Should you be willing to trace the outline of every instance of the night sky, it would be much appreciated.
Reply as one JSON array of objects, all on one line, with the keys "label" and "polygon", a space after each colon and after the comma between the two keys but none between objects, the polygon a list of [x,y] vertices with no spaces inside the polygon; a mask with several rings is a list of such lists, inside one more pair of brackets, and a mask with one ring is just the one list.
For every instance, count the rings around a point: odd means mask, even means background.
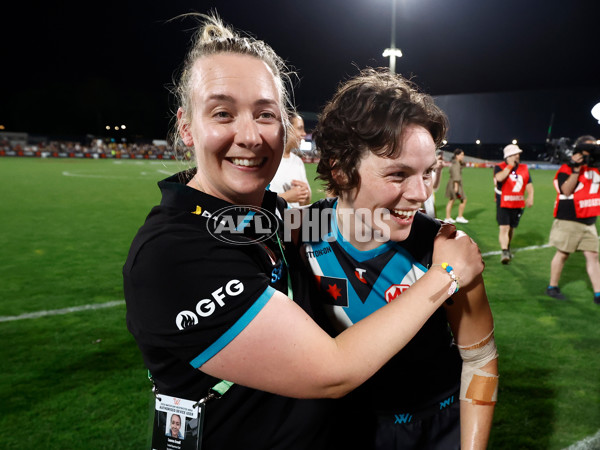
[{"label": "night sky", "polygon": [[[2,45],[0,69],[0,123],[7,130],[49,135],[103,135],[105,125],[127,124],[127,132],[131,138],[163,139],[171,123],[170,100],[167,88],[184,57],[194,24],[192,20],[167,21],[179,14],[193,11],[207,12],[214,7],[226,22],[267,42],[297,71],[299,78],[295,88],[295,102],[300,111],[317,113],[334,92],[338,82],[367,66],[388,66],[388,59],[380,56],[391,40],[391,0],[366,0],[160,1],[122,1],[86,2],[69,0],[57,6],[49,2],[22,2],[3,8],[0,41]],[[579,89],[600,92],[600,47],[598,40],[600,2],[594,0],[397,0],[396,45],[405,55],[397,61],[397,72],[412,78],[426,92],[432,95],[528,90]],[[589,104],[574,104],[573,109],[587,109]]]}]

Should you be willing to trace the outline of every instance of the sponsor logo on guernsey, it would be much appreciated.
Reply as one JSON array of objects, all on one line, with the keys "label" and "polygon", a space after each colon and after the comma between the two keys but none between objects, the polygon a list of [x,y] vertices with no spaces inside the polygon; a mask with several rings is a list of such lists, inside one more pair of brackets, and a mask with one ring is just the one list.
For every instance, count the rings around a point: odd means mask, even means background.
[{"label": "sponsor logo on guernsey", "polygon": [[244,291],[244,284],[238,280],[234,279],[228,282],[224,285],[215,290],[210,294],[210,298],[201,299],[196,305],[195,312],[185,310],[180,312],[176,318],[176,325],[181,330],[197,324],[200,321],[198,317],[209,317],[215,312],[218,307],[224,307],[227,301],[240,294]]},{"label": "sponsor logo on guernsey", "polygon": [[524,196],[522,195],[505,195],[504,198],[505,201],[520,201],[524,199]]},{"label": "sponsor logo on guernsey", "polygon": [[395,299],[411,286],[407,284],[394,284],[389,287],[385,292],[385,301],[388,303]]},{"label": "sponsor logo on guernsey", "polygon": [[354,273],[358,280],[363,283],[366,284],[367,282],[363,275],[366,271],[366,269],[356,268]]},{"label": "sponsor logo on guernsey", "polygon": [[313,250],[306,250],[306,254],[308,258],[317,258],[332,252],[333,250],[328,246],[321,249]]},{"label": "sponsor logo on guernsey", "polygon": [[592,199],[587,199],[579,201],[579,207],[582,208],[598,206],[600,206],[600,199],[598,198],[590,198]]},{"label": "sponsor logo on guernsey", "polygon": [[176,318],[176,323],[177,327],[181,330],[197,324],[198,322],[198,318],[194,312],[188,310],[184,310],[179,313]]},{"label": "sponsor logo on guernsey", "polygon": [[275,283],[281,279],[282,278],[283,270],[283,264],[281,260],[280,263],[273,269],[271,277],[271,283]]}]

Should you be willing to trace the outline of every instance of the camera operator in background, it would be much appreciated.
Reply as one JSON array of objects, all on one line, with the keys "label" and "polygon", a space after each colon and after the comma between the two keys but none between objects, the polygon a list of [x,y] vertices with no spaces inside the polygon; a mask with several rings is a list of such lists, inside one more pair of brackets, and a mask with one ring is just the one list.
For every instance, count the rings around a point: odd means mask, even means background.
[{"label": "camera operator in background", "polygon": [[585,135],[578,138],[574,145],[573,154],[569,162],[562,165],[557,172],[554,179],[554,185],[557,191],[557,197],[554,208],[554,221],[551,228],[549,243],[557,249],[551,263],[550,283],[545,292],[551,297],[561,300],[567,300],[559,288],[559,282],[564,265],[570,254],[577,251],[582,251],[585,257],[587,272],[594,291],[594,303],[600,304],[600,263],[598,257],[599,245],[596,224],[597,217],[600,213],[600,171],[598,167],[600,163],[600,149],[594,137],[589,135]]},{"label": "camera operator in background", "polygon": [[533,207],[534,191],[531,177],[526,164],[520,164],[520,155],[523,151],[515,144],[509,144],[503,148],[504,161],[494,167],[494,181],[497,211],[496,219],[499,226],[499,241],[502,253],[501,258],[502,264],[508,264],[513,256],[510,250],[510,246],[515,229],[519,223],[525,207]]}]

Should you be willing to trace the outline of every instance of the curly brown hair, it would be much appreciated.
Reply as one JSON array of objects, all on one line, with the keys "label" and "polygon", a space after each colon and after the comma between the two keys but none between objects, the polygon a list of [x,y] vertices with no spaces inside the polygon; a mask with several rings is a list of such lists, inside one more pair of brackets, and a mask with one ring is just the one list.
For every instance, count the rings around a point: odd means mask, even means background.
[{"label": "curly brown hair", "polygon": [[[319,118],[313,137],[321,158],[317,168],[317,178],[326,182],[326,186],[330,194],[336,196],[342,192],[351,190],[359,186],[360,178],[358,171],[360,160],[367,151],[381,157],[396,157],[402,150],[398,144],[404,128],[409,124],[420,125],[429,131],[436,145],[440,148],[448,127],[447,117],[444,112],[434,104],[432,97],[419,91],[415,84],[399,75],[390,73],[387,69],[378,69],[368,68],[362,70],[358,75],[341,84],[332,99],[328,102]],[[342,176],[335,180],[333,176],[334,170]]]}]

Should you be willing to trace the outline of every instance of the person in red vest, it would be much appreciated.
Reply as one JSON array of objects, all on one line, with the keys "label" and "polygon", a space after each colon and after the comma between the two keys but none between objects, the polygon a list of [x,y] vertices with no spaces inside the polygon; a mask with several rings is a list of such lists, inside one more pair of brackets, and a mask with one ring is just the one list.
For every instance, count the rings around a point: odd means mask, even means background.
[{"label": "person in red vest", "polygon": [[531,177],[526,164],[520,164],[520,155],[523,151],[516,144],[510,144],[503,148],[504,161],[494,167],[494,178],[497,212],[496,218],[499,226],[499,241],[502,252],[501,257],[501,263],[508,264],[514,255],[510,252],[510,245],[513,237],[514,229],[518,226],[525,207],[532,207],[534,200],[534,191]]},{"label": "person in red vest", "polygon": [[600,150],[594,137],[587,135],[578,138],[575,143],[572,158],[568,163],[562,165],[557,172],[554,179],[554,184],[557,194],[554,210],[555,219],[551,227],[549,243],[557,249],[551,263],[550,283],[545,292],[551,297],[561,300],[566,300],[558,286],[563,267],[570,254],[576,251],[582,251],[585,257],[587,272],[594,291],[594,302],[600,305],[600,264],[598,256],[599,244],[596,223],[597,218],[600,214],[600,171],[596,166],[599,161],[595,161]]}]

